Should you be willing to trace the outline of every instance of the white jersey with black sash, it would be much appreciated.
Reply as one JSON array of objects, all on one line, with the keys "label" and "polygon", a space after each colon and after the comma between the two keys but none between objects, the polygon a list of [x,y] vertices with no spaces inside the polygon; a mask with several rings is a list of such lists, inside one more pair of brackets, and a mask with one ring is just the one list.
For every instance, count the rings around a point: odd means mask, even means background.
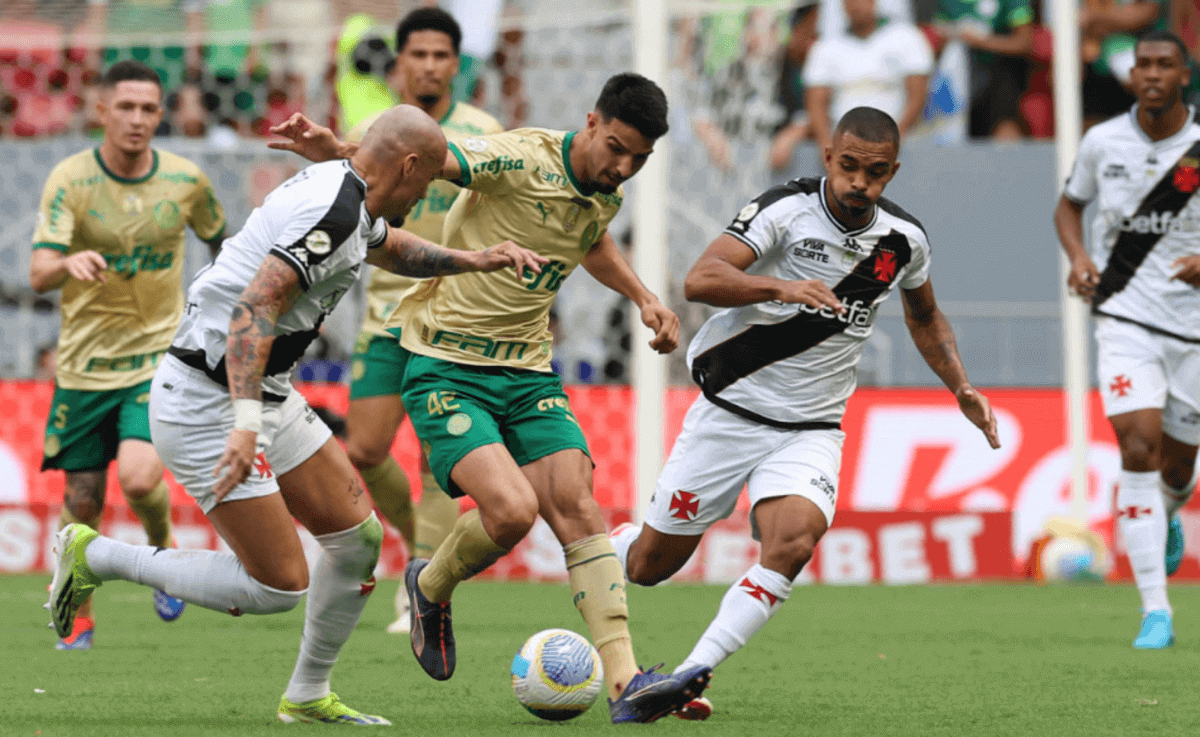
[{"label": "white jersey with black sash", "polygon": [[921,223],[888,200],[880,199],[867,226],[848,231],[830,214],[824,198],[825,179],[800,179],[768,190],[743,208],[725,232],[746,244],[757,257],[747,272],[787,280],[821,280],[832,289],[846,310],[840,315],[827,308],[818,310],[804,305],[766,302],[725,309],[708,319],[693,340],[687,353],[693,376],[708,400],[742,417],[784,429],[838,428],[848,399],[856,387],[856,369],[864,342],[870,337],[878,307],[897,286],[908,290],[922,286],[928,278],[930,247]]},{"label": "white jersey with black sash", "polygon": [[1200,186],[1200,127],[1191,108],[1187,124],[1175,135],[1157,142],[1150,140],[1138,124],[1137,107],[1090,129],[1083,138],[1074,167],[1063,194],[1077,204],[1097,203],[1092,228],[1091,254],[1102,274],[1093,303],[1093,313],[1136,324],[1154,332],[1200,344],[1200,291],[1183,281],[1172,279],[1177,258],[1200,253],[1200,206],[1195,195]]},{"label": "white jersey with black sash", "polygon": [[345,159],[309,166],[271,192],[260,207],[254,210],[239,233],[225,242],[216,260],[198,275],[188,291],[184,316],[169,353],[193,368],[198,368],[219,384],[226,385],[225,353],[232,310],[266,258],[278,258],[296,271],[302,292],[290,309],[279,317],[262,384],[264,401],[282,401],[290,390],[290,371],[317,335],[322,322],[356,280],[369,249],[384,244],[388,226],[382,219],[369,217],[364,205],[366,184]]}]

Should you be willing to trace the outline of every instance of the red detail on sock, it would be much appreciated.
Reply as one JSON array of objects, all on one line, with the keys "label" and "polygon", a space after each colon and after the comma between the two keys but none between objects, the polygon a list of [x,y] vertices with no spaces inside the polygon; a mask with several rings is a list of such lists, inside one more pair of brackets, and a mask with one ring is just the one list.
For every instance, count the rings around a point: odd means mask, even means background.
[{"label": "red detail on sock", "polygon": [[773,607],[777,602],[779,598],[761,586],[752,582],[747,576],[739,584],[749,595]]},{"label": "red detail on sock", "polygon": [[372,593],[376,586],[376,579],[373,575],[370,579],[360,584],[360,596],[366,596]]},{"label": "red detail on sock", "polygon": [[1130,506],[1117,509],[1118,517],[1127,517],[1131,519],[1136,519],[1140,516],[1148,516],[1152,514],[1152,509],[1148,507],[1142,508],[1135,506]]},{"label": "red detail on sock", "polygon": [[236,617],[240,617],[243,613],[241,609],[237,607],[233,607],[228,609],[228,611],[232,616]]}]

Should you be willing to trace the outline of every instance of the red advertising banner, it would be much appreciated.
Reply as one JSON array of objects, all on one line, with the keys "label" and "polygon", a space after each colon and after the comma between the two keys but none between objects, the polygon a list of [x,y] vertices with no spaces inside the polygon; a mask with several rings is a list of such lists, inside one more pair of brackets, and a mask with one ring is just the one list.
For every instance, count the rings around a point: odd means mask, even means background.
[{"label": "red advertising banner", "polygon": [[[992,451],[981,434],[964,419],[948,391],[927,389],[861,389],[852,397],[842,426],[847,435],[840,478],[839,511],[833,528],[819,547],[818,556],[828,554],[839,539],[836,533],[850,524],[849,512],[909,513],[957,514],[1011,513],[1010,542],[1003,547],[1012,575],[1020,571],[1027,551],[1049,517],[1070,515],[1069,470],[1062,392],[1056,389],[987,389],[996,414],[1003,448]],[[53,388],[49,383],[0,381],[0,504],[61,504],[63,473],[39,472],[43,430]],[[613,520],[624,521],[636,505],[633,478],[633,394],[627,387],[575,386],[567,390],[596,462],[594,486],[597,499]],[[1112,494],[1119,467],[1119,454],[1097,394],[1093,393],[1089,406],[1090,429],[1088,523],[1121,553],[1121,541],[1113,539]],[[1200,579],[1200,501],[1198,497],[1181,513],[1190,545],[1178,578]],[[667,394],[665,446],[670,449],[695,390],[672,390]],[[300,387],[311,403],[344,413],[349,399],[343,385],[307,385]],[[409,424],[404,423],[392,451],[416,485],[418,444]],[[539,576],[540,567],[522,564],[512,568],[498,567],[497,576]],[[124,508],[124,501],[112,472],[107,497],[110,507]],[[892,544],[893,537],[868,532],[872,555]],[[189,497],[172,482],[173,499],[180,509],[196,510]],[[882,560],[871,558],[873,580],[890,580]],[[744,538],[745,499],[730,525]],[[940,533],[927,526],[923,537],[936,541]],[[929,565],[937,568],[938,554],[928,550]],[[1118,555],[1118,572],[1129,572],[1123,556]],[[716,538],[723,534],[719,525],[707,537]],[[705,567],[697,580],[709,580]]]},{"label": "red advertising banner", "polygon": [[[828,532],[797,583],[864,584],[911,584],[941,581],[1005,578],[1012,575],[1011,515],[1006,512],[966,513],[941,513],[919,512],[889,513],[840,511],[835,526]],[[51,572],[53,535],[58,527],[59,507],[35,503],[31,505],[0,505],[0,573]],[[758,561],[758,545],[751,538],[747,514],[739,512],[711,528],[694,556],[674,580],[726,584],[736,580]],[[562,548],[547,525],[541,520],[515,550],[482,574],[481,578],[510,580],[567,581]],[[174,510],[174,533],[181,548],[228,550],[197,507],[193,506]],[[127,507],[107,509],[100,529],[105,535],[133,544],[147,544],[140,522]],[[388,525],[383,554],[376,570],[379,577],[399,576],[407,562],[399,535]],[[317,541],[298,527],[306,553],[311,561],[317,551]],[[605,511],[610,528],[628,519],[628,512]]]}]

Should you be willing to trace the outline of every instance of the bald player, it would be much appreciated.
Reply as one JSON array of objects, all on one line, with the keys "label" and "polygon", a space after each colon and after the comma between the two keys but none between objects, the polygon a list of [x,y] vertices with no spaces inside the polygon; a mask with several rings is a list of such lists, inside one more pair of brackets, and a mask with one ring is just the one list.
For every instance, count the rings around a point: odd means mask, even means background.
[{"label": "bald player", "polygon": [[[396,106],[374,123],[354,158],[310,166],[275,189],[190,288],[184,318],[168,354],[155,374],[150,397],[151,433],[162,460],[206,514],[233,552],[167,550],[121,543],[78,523],[63,528],[57,539],[58,562],[48,606],[58,633],[69,631],[78,606],[103,580],[122,579],[159,588],[190,603],[231,614],[267,614],[291,610],[307,592],[306,614],[298,661],[277,712],[281,722],[391,724],[388,720],[349,709],[330,690],[330,674],[371,593],[383,531],[344,451],[290,383],[291,370],[345,291],[357,278],[364,262],[414,277],[441,277],[471,271],[539,271],[544,260],[508,241],[478,252],[448,251],[386,223],[407,214],[445,160],[446,142],[435,121],[413,106]],[[321,549],[310,577],[293,516],[315,536]]]}]

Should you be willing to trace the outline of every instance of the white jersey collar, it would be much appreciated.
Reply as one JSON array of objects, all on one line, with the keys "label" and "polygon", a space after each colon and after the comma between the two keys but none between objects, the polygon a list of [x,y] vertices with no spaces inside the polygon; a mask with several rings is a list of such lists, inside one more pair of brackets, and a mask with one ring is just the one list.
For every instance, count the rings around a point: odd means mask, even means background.
[{"label": "white jersey collar", "polygon": [[1184,136],[1191,125],[1196,119],[1196,112],[1193,106],[1187,105],[1188,114],[1185,123],[1177,133],[1158,141],[1154,141],[1148,137],[1138,122],[1137,117],[1138,104],[1136,102],[1130,109],[1128,113],[1133,128],[1143,141],[1143,142],[1152,147],[1157,147],[1168,146],[1176,142],[1180,137]]},{"label": "white jersey collar", "polygon": [[872,211],[870,220],[865,226],[855,229],[850,229],[844,226],[834,215],[828,207],[826,199],[826,181],[827,177],[821,177],[818,193],[822,211],[829,221],[838,230],[844,234],[849,236],[861,234],[872,228],[876,223],[878,215],[878,205],[872,205]]}]

